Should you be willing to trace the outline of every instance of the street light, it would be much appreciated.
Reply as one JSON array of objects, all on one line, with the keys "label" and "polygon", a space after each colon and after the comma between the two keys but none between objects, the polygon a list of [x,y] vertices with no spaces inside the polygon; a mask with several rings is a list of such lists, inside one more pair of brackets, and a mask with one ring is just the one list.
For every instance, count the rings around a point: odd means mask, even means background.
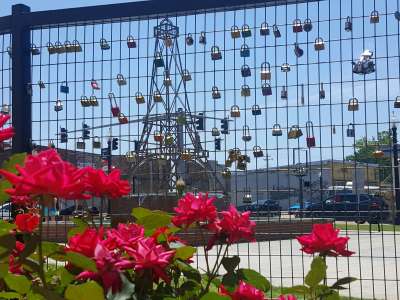
[{"label": "street light", "polygon": [[397,118],[393,112],[391,118],[392,127],[392,131],[393,159],[393,164],[394,186],[394,190],[396,207],[395,222],[398,223],[400,222],[400,217],[398,213],[400,209],[400,190],[399,169],[398,150],[397,145],[398,141],[397,138],[397,122],[398,122]]}]

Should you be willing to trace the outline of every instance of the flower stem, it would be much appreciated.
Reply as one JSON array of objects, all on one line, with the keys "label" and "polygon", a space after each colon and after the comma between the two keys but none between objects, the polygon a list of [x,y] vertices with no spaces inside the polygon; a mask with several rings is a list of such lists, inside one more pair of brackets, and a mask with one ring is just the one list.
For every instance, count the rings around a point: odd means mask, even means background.
[{"label": "flower stem", "polygon": [[38,246],[39,262],[39,275],[42,281],[44,287],[47,288],[47,283],[45,278],[44,269],[44,265],[43,260],[44,262],[42,245],[43,229],[43,218],[45,217],[44,212],[43,200],[42,202],[41,204],[40,215],[41,216],[39,224],[39,242]]}]

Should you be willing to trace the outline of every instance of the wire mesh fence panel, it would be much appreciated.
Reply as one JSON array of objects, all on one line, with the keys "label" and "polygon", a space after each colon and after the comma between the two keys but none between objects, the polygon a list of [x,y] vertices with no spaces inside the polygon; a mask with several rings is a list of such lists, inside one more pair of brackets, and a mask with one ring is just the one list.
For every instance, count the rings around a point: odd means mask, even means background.
[{"label": "wire mesh fence panel", "polygon": [[[132,194],[121,200],[93,199],[88,202],[57,199],[48,211],[47,238],[64,242],[73,215],[91,214],[95,221],[108,226],[128,219],[132,208],[138,206],[172,211],[180,192],[210,192],[220,210],[232,204],[242,211],[250,210],[257,223],[257,243],[240,243],[230,251],[241,256],[241,265],[259,270],[277,288],[303,283],[311,257],[301,254],[295,236],[310,231],[313,223],[332,222],[351,237],[349,248],[357,254],[347,259],[329,259],[328,284],[341,277],[352,276],[360,279],[340,294],[353,299],[398,299],[400,295],[398,276],[398,217],[395,207],[400,205],[399,174],[397,151],[397,110],[400,106],[400,74],[399,1],[324,0],[320,1],[265,1],[234,8],[228,7],[157,15],[157,8],[149,15],[55,24],[33,25],[30,32],[32,119],[32,142],[34,151],[54,146],[64,158],[80,167],[95,166],[109,172],[117,166],[132,185]],[[3,112],[11,109],[11,35],[0,35],[0,98]],[[195,260],[198,267],[205,267],[201,246]],[[201,244],[193,233],[185,237]],[[1,214],[6,213],[7,207],[2,205]]]}]

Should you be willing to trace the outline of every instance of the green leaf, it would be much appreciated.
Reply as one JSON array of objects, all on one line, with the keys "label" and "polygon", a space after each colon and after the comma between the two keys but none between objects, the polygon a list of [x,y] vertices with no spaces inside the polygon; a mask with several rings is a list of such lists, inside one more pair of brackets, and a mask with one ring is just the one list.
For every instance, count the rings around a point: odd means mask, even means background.
[{"label": "green leaf", "polygon": [[299,285],[295,286],[287,288],[283,288],[282,291],[283,294],[297,294],[306,295],[310,293],[310,289],[306,286],[302,285]]},{"label": "green leaf", "polygon": [[121,275],[122,284],[122,288],[120,292],[113,294],[111,289],[108,291],[107,296],[107,300],[125,300],[132,299],[132,295],[134,294],[135,290],[135,285],[131,282],[123,275]]},{"label": "green leaf", "polygon": [[15,292],[0,292],[0,298],[3,299],[22,299],[22,295],[19,294]]},{"label": "green leaf", "polygon": [[[40,286],[36,286],[36,285],[32,287],[32,290],[37,294],[35,295],[40,295],[44,297],[44,299],[59,300],[66,300],[60,296],[60,295],[53,291]],[[43,299],[36,296],[35,300],[36,299]]]},{"label": "green leaf", "polygon": [[238,256],[234,256],[232,257],[223,257],[222,261],[221,261],[223,266],[228,273],[232,273],[238,266],[240,262],[240,257]]},{"label": "green leaf", "polygon": [[8,263],[0,263],[0,279],[5,277],[8,273],[9,268]]},{"label": "green leaf", "polygon": [[331,294],[327,295],[325,299],[328,300],[340,300],[340,297],[338,292],[334,291],[332,291]]},{"label": "green leaf", "polygon": [[75,266],[80,268],[84,270],[88,270],[93,272],[97,272],[97,268],[95,262],[89,258],[79,253],[73,252],[68,252],[66,255],[68,261],[72,263]]},{"label": "green leaf", "polygon": [[257,272],[253,270],[249,269],[239,269],[237,273],[238,273],[239,280],[240,279],[263,291],[267,291],[271,288],[271,284],[269,282],[264,276]]},{"label": "green leaf", "polygon": [[188,264],[182,261],[176,259],[175,264],[178,268],[183,274],[187,279],[189,279],[193,280],[197,282],[201,282],[201,276],[199,271]]},{"label": "green leaf", "polygon": [[327,268],[326,264],[322,257],[318,257],[320,256],[314,258],[311,264],[311,268],[307,275],[305,279],[305,282],[308,286],[313,287],[317,286],[326,276],[326,272]]},{"label": "green leaf", "polygon": [[149,215],[137,220],[137,223],[141,225],[147,230],[149,230],[167,226],[171,223],[171,216],[170,216],[166,214],[152,213],[153,214]]},{"label": "green leaf", "polygon": [[67,270],[65,268],[61,268],[60,270],[59,268],[60,282],[62,286],[66,286],[72,282],[74,279],[76,277]]},{"label": "green leaf", "polygon": [[196,252],[196,248],[195,248],[191,246],[186,246],[178,248],[177,247],[175,254],[175,258],[178,259],[186,260],[192,257],[195,252]]},{"label": "green leaf", "polygon": [[15,174],[17,173],[16,167],[17,163],[19,166],[23,166],[25,161],[26,155],[28,154],[24,153],[17,153],[10,156],[9,159],[5,160],[2,165],[1,168],[5,170]]},{"label": "green leaf", "polygon": [[2,204],[8,200],[9,200],[10,197],[8,193],[5,192],[6,189],[12,188],[12,187],[11,183],[4,179],[0,180],[0,204]]},{"label": "green leaf", "polygon": [[62,252],[63,252],[64,247],[58,244],[53,242],[43,241],[42,244],[42,250],[43,256],[47,257],[50,256],[55,253]]},{"label": "green leaf", "polygon": [[17,292],[21,294],[27,294],[30,289],[32,284],[30,280],[28,280],[25,276],[21,275],[17,275],[9,274],[8,275],[4,277],[4,279],[8,287],[12,290]]},{"label": "green leaf", "polygon": [[89,299],[93,300],[103,300],[105,299],[103,291],[103,288],[97,283],[93,281],[90,281],[83,284],[77,285],[69,285],[66,290],[65,294],[65,298],[68,300],[79,300],[91,298]]},{"label": "green leaf", "polygon": [[353,277],[344,277],[335,282],[331,287],[333,289],[339,289],[343,286],[341,285],[346,285],[357,280],[357,278]]},{"label": "green leaf", "polygon": [[228,273],[223,276],[222,279],[222,284],[228,291],[233,292],[239,280],[239,279],[238,275],[232,272],[233,273]]},{"label": "green leaf", "polygon": [[199,300],[230,300],[230,297],[228,296],[223,296],[218,294],[214,292],[210,292],[206,294]]},{"label": "green leaf", "polygon": [[141,207],[137,207],[132,209],[131,215],[137,219],[138,220],[143,218],[147,216],[152,214],[152,211],[148,209]]},{"label": "green leaf", "polygon": [[24,236],[24,241],[25,247],[20,256],[21,258],[25,258],[29,256],[33,253],[34,253],[39,241],[39,237],[36,235],[28,235],[28,234]]},{"label": "green leaf", "polygon": [[[47,299],[43,297],[43,296],[38,293],[36,293],[31,290],[27,295],[27,300],[45,300]],[[33,288],[34,290],[34,287]]]}]

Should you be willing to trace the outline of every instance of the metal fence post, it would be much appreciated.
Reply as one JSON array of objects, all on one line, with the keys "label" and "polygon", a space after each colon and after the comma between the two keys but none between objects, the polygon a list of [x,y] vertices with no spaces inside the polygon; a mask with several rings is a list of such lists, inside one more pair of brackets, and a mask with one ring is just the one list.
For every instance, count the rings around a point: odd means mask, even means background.
[{"label": "metal fence post", "polygon": [[12,36],[12,124],[15,130],[15,135],[13,139],[13,153],[25,152],[29,152],[31,148],[32,128],[32,122],[31,114],[32,108],[31,93],[29,92],[31,80],[31,66],[30,43],[30,28],[26,21],[28,19],[26,15],[30,13],[30,8],[22,4],[12,5],[12,28],[11,32]]}]

